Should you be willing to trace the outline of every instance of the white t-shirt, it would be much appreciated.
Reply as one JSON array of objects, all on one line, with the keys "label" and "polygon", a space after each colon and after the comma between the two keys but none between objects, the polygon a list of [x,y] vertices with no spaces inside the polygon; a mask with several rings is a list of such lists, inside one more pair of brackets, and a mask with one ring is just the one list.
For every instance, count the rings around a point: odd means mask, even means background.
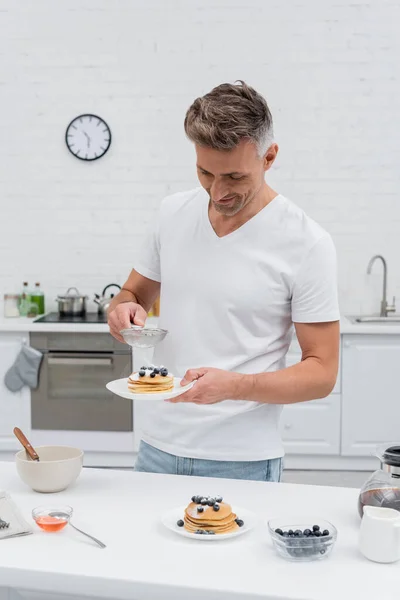
[{"label": "white t-shirt", "polygon": [[[208,215],[208,194],[200,188],[166,197],[134,268],[145,277],[161,282],[159,326],[168,330],[168,334],[155,350],[153,363],[166,365],[174,375],[182,377],[188,368],[213,367],[247,374],[278,370],[285,367],[285,357],[293,335],[293,322],[306,323],[339,321],[336,279],[336,253],[330,235],[287,198],[279,195],[240,228],[220,239],[213,230]],[[278,428],[282,405],[268,404],[246,401],[227,400],[213,405],[173,404],[164,401],[141,403],[142,439],[156,448],[178,456],[216,460],[254,461],[284,456],[284,451]]]}]

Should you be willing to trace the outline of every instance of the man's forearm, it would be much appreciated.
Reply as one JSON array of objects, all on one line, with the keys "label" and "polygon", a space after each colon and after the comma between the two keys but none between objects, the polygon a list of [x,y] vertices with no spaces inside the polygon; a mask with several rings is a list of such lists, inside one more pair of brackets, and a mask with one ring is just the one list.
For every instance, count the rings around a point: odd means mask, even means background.
[{"label": "man's forearm", "polygon": [[328,368],[320,363],[317,359],[310,357],[295,365],[275,372],[245,375],[236,378],[235,387],[235,398],[274,404],[289,404],[322,398],[330,394],[336,382],[337,367]]},{"label": "man's forearm", "polygon": [[136,297],[133,293],[128,290],[124,289],[122,289],[112,300],[108,309],[108,313],[115,309],[118,304],[125,302],[130,302],[139,303]]}]

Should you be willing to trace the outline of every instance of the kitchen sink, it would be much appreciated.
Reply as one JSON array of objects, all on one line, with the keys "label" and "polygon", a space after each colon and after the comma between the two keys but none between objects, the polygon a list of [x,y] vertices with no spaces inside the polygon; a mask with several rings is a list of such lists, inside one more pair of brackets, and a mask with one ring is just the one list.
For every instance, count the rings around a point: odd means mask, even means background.
[{"label": "kitchen sink", "polygon": [[400,314],[398,315],[392,315],[385,317],[375,315],[365,316],[367,315],[357,316],[352,316],[347,318],[354,324],[358,323],[383,324],[400,324]]}]

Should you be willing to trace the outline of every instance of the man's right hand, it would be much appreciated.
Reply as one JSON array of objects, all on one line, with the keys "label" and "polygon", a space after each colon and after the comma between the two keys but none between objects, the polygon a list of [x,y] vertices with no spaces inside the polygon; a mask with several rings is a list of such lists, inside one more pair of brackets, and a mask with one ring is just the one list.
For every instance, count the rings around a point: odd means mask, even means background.
[{"label": "man's right hand", "polygon": [[120,333],[121,330],[130,328],[132,324],[140,326],[144,326],[147,317],[147,313],[141,305],[133,302],[123,302],[118,304],[115,309],[108,313],[108,323],[111,335],[119,341],[125,343],[123,338]]}]

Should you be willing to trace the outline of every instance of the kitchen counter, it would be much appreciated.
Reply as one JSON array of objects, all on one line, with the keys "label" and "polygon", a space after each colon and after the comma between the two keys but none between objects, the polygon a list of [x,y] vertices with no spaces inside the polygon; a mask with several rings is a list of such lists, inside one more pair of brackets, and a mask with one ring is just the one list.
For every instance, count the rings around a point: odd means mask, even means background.
[{"label": "kitchen counter", "polygon": [[340,325],[341,334],[350,334],[355,335],[359,334],[374,335],[400,335],[400,321],[397,323],[352,323],[348,317],[342,317]]},{"label": "kitchen counter", "polygon": [[23,317],[19,318],[4,318],[0,319],[0,332],[46,332],[97,333],[108,333],[109,331],[108,323],[35,323],[35,319]]},{"label": "kitchen counter", "polygon": [[[357,489],[267,483],[136,473],[129,471],[84,469],[75,485],[62,493],[44,495],[33,492],[19,480],[14,464],[0,462],[0,479],[29,522],[32,507],[42,504],[70,504],[75,512],[73,523],[98,537],[108,545],[104,551],[69,527],[58,533],[43,533],[33,522],[34,534],[27,537],[3,540],[0,559],[0,598],[39,598],[43,600],[60,600],[68,590],[68,596],[91,599],[138,600],[235,600],[265,599],[272,600],[333,600],[340,598],[360,597],[364,600],[398,600],[399,563],[385,565],[369,562],[357,550],[357,540],[360,521],[357,511]],[[259,517],[258,527],[234,539],[209,542],[186,539],[164,528],[159,517],[164,511],[186,504],[194,493],[221,494],[228,502],[254,511]],[[266,519],[283,515],[289,518],[294,514],[308,514],[315,523],[324,517],[338,528],[338,539],[331,556],[316,562],[292,563],[280,558],[273,549],[265,523]]]},{"label": "kitchen counter", "polygon": [[[0,318],[0,332],[56,332],[89,333],[108,333],[109,329],[107,323],[89,323],[85,324],[65,323],[35,323],[35,319],[23,318]],[[396,324],[380,324],[360,323],[354,324],[346,317],[342,317],[340,323],[341,334],[387,334],[391,335],[395,334],[400,335],[400,322]],[[156,325],[157,321],[157,317],[150,317],[147,322]]]},{"label": "kitchen counter", "polygon": [[[92,333],[108,333],[109,331],[108,323],[37,323],[34,319],[23,317],[19,318],[0,318],[0,332],[37,332]],[[154,317],[148,317],[148,323],[154,325],[158,320]]]}]

